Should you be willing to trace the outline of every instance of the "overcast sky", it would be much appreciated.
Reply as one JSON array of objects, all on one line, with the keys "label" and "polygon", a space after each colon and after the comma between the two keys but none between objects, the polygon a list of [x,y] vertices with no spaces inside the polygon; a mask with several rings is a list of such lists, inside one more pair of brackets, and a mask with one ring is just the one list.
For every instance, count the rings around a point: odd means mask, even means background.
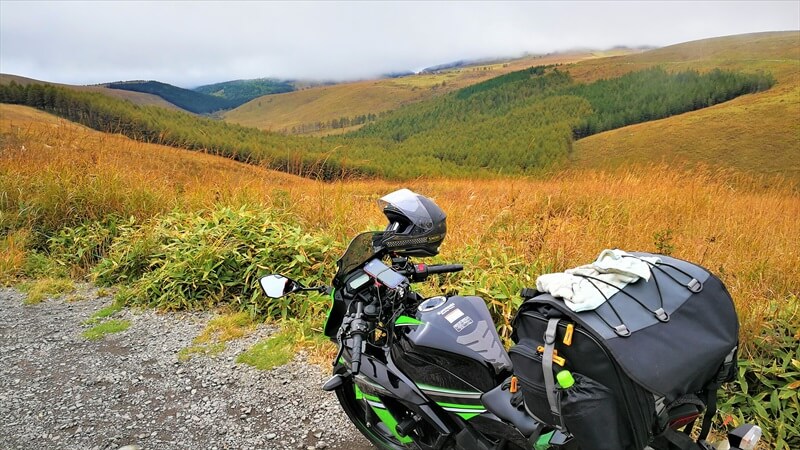
[{"label": "overcast sky", "polygon": [[119,80],[154,79],[186,87],[234,79],[267,77],[313,79],[351,79],[369,77],[393,71],[413,70],[461,59],[553,52],[579,48],[606,49],[615,46],[664,46],[703,38],[754,32],[800,30],[800,1],[746,1],[686,2],[671,1],[579,2],[285,2],[120,2],[45,2],[0,0],[0,71],[42,80],[75,84],[90,84]]}]

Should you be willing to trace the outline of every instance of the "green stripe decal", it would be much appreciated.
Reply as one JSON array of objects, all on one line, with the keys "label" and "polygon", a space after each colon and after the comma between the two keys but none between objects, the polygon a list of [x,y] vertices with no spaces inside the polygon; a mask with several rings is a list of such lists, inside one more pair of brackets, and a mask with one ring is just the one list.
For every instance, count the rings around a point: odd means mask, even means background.
[{"label": "green stripe decal", "polygon": [[363,397],[367,399],[368,400],[375,402],[382,403],[380,399],[378,397],[367,394],[363,394]]},{"label": "green stripe decal", "polygon": [[440,406],[444,408],[448,408],[467,409],[477,410],[478,412],[482,412],[487,409],[482,405],[455,404],[451,403],[439,402],[435,402]]},{"label": "green stripe decal", "polygon": [[420,389],[430,391],[441,393],[450,394],[475,395],[480,396],[482,392],[472,391],[466,391],[451,389],[440,387],[428,385],[420,383],[417,383],[417,385]]},{"label": "green stripe decal", "polygon": [[474,417],[480,415],[480,413],[457,413],[458,416],[465,420],[469,420]]},{"label": "green stripe decal", "polygon": [[423,324],[423,322],[414,318],[408,316],[402,315],[397,318],[395,322],[395,326],[402,326],[419,325]]},{"label": "green stripe decal", "polygon": [[[409,436],[402,437],[397,433],[396,428],[398,423],[389,410],[382,408],[378,408],[370,404],[370,406],[379,419],[392,433],[401,444],[408,444],[414,441]],[[375,402],[382,403],[379,398],[371,395],[365,394],[361,391],[357,385],[353,384],[354,387],[355,397],[358,400],[364,399]]]}]

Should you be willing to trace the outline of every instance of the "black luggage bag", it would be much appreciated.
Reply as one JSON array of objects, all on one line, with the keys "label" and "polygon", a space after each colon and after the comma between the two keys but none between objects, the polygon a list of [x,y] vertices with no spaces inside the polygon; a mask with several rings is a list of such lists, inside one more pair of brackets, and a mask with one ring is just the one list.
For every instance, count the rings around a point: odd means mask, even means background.
[{"label": "black luggage bag", "polygon": [[[731,298],[721,281],[704,268],[672,257],[633,252],[634,257],[658,256],[662,262],[650,265],[651,277],[649,281],[640,280],[625,286],[595,310],[575,313],[561,300],[528,288],[523,291],[524,302],[514,319],[514,345],[509,351],[522,391],[526,410],[539,421],[572,434],[582,450],[642,450],[653,438],[667,431],[671,412],[689,403],[708,407],[699,439],[705,439],[716,405],[716,390],[722,382],[731,380],[735,373],[738,338],[738,321]],[[557,380],[561,371],[570,371],[575,383],[566,388],[560,387]]]}]

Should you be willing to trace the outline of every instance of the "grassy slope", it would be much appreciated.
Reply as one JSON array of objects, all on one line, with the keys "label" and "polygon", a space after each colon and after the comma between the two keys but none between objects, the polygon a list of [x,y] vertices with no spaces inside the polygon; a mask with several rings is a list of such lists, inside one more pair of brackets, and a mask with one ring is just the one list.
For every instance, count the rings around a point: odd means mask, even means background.
[{"label": "grassy slope", "polygon": [[0,74],[0,84],[8,84],[12,81],[22,85],[33,84],[51,84],[57,86],[65,87],[81,91],[95,92],[119,99],[131,101],[132,103],[140,105],[152,105],[177,110],[184,110],[156,95],[145,93],[107,88],[103,86],[85,86],[71,85],[47,82],[8,74]]},{"label": "grassy slope", "polygon": [[[6,152],[0,152],[0,176],[13,173],[24,177],[37,175],[44,184],[49,176],[69,189],[90,189],[64,194],[71,198],[63,198],[65,208],[75,195],[97,203],[110,202],[104,207],[121,209],[127,215],[146,217],[155,210],[167,211],[175,207],[201,207],[210,205],[217,201],[233,201],[238,196],[247,195],[256,198],[273,188],[289,185],[306,186],[310,184],[310,180],[281,172],[277,172],[204,153],[138,142],[123,136],[102,133],[32,108],[16,105],[0,104],[0,145]],[[45,202],[58,202],[62,200],[53,192],[53,197],[39,199]],[[119,203],[120,198],[126,198],[125,204]]]},{"label": "grassy slope", "polygon": [[[752,358],[757,335],[773,326],[773,321],[800,289],[800,222],[800,198],[794,190],[779,186],[766,187],[745,177],[730,185],[730,174],[708,171],[683,172],[668,166],[654,166],[613,174],[600,169],[562,173],[549,179],[449,180],[415,180],[404,185],[434,198],[448,214],[448,236],[438,261],[464,263],[468,270],[427,293],[455,290],[484,297],[493,313],[506,319],[499,322],[501,332],[508,334],[509,320],[519,301],[519,287],[532,284],[537,274],[565,269],[593,259],[602,247],[650,251],[673,246],[673,255],[700,263],[720,275],[734,298],[741,319],[742,358]],[[58,228],[82,218],[99,221],[108,214],[146,218],[179,211],[203,212],[231,206],[246,212],[280,209],[299,219],[308,233],[331,232],[342,244],[357,231],[382,228],[384,220],[374,200],[403,185],[381,180],[340,183],[320,183],[237,163],[219,157],[136,142],[123,137],[99,133],[27,107],[0,104],[0,224],[9,224],[18,213],[48,216]],[[0,236],[0,273],[17,270],[26,259],[25,241],[32,231],[23,226]],[[750,409],[743,420],[751,420]]]},{"label": "grassy slope", "polygon": [[706,70],[716,67],[746,72],[767,71],[775,76],[778,84],[766,92],[743,96],[723,104],[657,121],[635,125],[591,136],[576,143],[573,158],[574,166],[580,168],[611,168],[656,162],[706,164],[765,174],[779,173],[796,182],[800,182],[800,32],[764,33],[717,38],[668,47],[641,54],[577,64],[569,70],[577,79],[586,81],[620,74],[656,64],[675,70],[691,69]]},{"label": "grassy slope", "polygon": [[[667,166],[654,166],[614,175],[598,170],[569,171],[546,179],[450,180],[419,180],[402,183],[378,180],[337,183],[321,183],[204,154],[137,142],[124,137],[96,132],[26,107],[0,104],[0,179],[12,197],[4,207],[29,204],[62,226],[76,215],[109,211],[143,218],[177,209],[195,211],[220,205],[286,208],[306,224],[307,229],[329,231],[342,242],[361,230],[382,228],[384,220],[375,204],[378,196],[404,186],[434,197],[448,214],[448,236],[441,259],[467,263],[491,274],[489,296],[501,293],[513,297],[522,278],[511,282],[508,277],[534,277],[540,272],[566,269],[594,258],[601,248],[615,247],[648,251],[656,250],[656,234],[670,233],[676,256],[702,263],[722,276],[741,310],[745,338],[761,330],[770,313],[767,307],[800,290],[800,254],[796,245],[800,237],[800,196],[785,186],[764,187],[746,178],[732,185],[729,174],[711,171],[684,172]],[[471,268],[466,278],[478,276]]]},{"label": "grassy slope", "polygon": [[[371,80],[327,86],[320,86],[289,93],[260,97],[223,114],[224,120],[249,126],[276,131],[289,130],[294,126],[371,113],[375,114],[394,109],[406,104],[427,99],[439,94],[452,91],[502,74],[536,65],[551,64],[564,64],[607,55],[607,53],[579,53],[526,58],[498,64],[461,68],[436,74],[424,74],[392,79]],[[347,129],[329,130],[325,133],[350,131],[358,127],[351,127]]]}]

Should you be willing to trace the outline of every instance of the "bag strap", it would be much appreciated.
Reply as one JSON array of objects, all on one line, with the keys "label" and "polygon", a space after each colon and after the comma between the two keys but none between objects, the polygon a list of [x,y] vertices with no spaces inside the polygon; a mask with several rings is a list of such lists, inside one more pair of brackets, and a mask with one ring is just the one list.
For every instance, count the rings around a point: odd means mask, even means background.
[{"label": "bag strap", "polygon": [[698,436],[698,442],[706,439],[709,434],[712,420],[717,411],[717,391],[721,384],[715,380],[714,382],[708,384],[705,388],[705,401],[707,408],[704,414],[701,426],[701,429]]},{"label": "bag strap", "polygon": [[717,398],[718,390],[724,382],[728,381],[731,372],[736,362],[736,357],[738,349],[738,344],[729,352],[719,369],[715,377],[704,387],[705,395],[705,401],[707,408],[701,426],[698,441],[705,440],[709,433],[712,420],[717,411]]},{"label": "bag strap", "polygon": [[[631,254],[622,256],[637,259],[644,262],[650,266],[651,274],[655,268],[660,271],[665,275],[680,285],[695,293],[702,291],[703,285],[701,282],[685,271],[671,264],[662,261],[655,264],[643,258]],[[682,283],[676,278],[665,270],[662,267],[668,267],[691,279],[686,284]]]},{"label": "bag strap", "polygon": [[694,441],[687,435],[669,428],[657,438],[656,442],[662,443],[665,440],[668,444],[666,447],[672,450],[678,449],[681,450],[713,450],[713,448],[703,443]]},{"label": "bag strap", "polygon": [[560,405],[556,397],[556,390],[553,372],[553,353],[555,345],[557,326],[560,319],[556,318],[550,318],[544,336],[544,351],[542,357],[542,367],[547,397],[552,415],[557,419],[559,428],[563,428],[561,421]]}]

